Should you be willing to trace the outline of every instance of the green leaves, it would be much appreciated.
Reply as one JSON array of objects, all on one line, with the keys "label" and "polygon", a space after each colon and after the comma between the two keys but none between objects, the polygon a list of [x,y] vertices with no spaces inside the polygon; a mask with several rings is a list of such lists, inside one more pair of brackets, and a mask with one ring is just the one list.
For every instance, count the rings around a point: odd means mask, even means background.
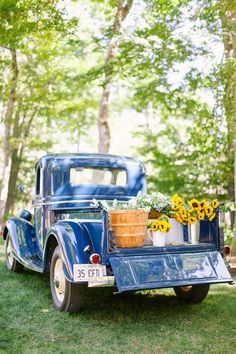
[{"label": "green leaves", "polygon": [[[65,10],[58,1],[34,0],[0,0],[0,75],[1,103],[3,110],[2,123],[11,89],[11,60],[8,48],[16,48],[19,70],[17,89],[17,98],[11,123],[11,135],[15,121],[19,126],[17,137],[11,137],[12,148],[24,146],[21,179],[25,176],[27,170],[38,156],[54,149],[62,133],[66,132],[75,149],[78,138],[85,136],[95,141],[94,132],[89,130],[97,120],[100,96],[105,83],[104,73],[112,70],[113,80],[110,98],[110,111],[114,117],[125,108],[139,113],[140,120],[136,134],[142,147],[137,151],[150,170],[149,187],[169,194],[178,192],[184,196],[197,196],[209,193],[228,194],[232,200],[233,180],[233,152],[235,121],[234,110],[231,94],[236,82],[232,79],[236,69],[235,58],[221,60],[219,52],[223,55],[223,41],[231,45],[234,31],[225,18],[226,11],[235,9],[235,0],[214,1],[208,0],[203,4],[185,0],[151,0],[134,2],[117,38],[118,44],[117,57],[105,66],[106,48],[111,36],[118,1],[110,0],[73,1]],[[24,137],[32,115],[34,115],[29,134]]]}]

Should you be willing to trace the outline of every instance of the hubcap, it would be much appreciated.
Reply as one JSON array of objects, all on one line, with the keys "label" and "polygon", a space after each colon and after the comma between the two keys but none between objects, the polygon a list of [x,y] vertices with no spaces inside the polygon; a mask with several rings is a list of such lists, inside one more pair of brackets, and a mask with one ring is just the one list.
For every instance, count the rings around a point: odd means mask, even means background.
[{"label": "hubcap", "polygon": [[190,292],[192,288],[192,286],[182,286],[181,289],[183,292]]},{"label": "hubcap", "polygon": [[12,253],[12,246],[10,238],[9,237],[6,245],[6,255],[7,261],[10,267],[12,267],[14,259]]},{"label": "hubcap", "polygon": [[58,258],[55,263],[54,273],[54,277],[53,282],[55,291],[57,298],[60,302],[63,302],[65,294],[65,279],[63,269],[63,264],[61,259],[59,258]]}]

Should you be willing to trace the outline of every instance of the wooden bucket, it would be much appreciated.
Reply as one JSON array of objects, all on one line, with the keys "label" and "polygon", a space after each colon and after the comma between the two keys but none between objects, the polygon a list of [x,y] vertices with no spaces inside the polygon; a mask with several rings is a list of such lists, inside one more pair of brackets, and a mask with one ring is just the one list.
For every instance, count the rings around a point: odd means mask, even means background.
[{"label": "wooden bucket", "polygon": [[148,218],[151,219],[156,219],[160,218],[163,213],[161,212],[156,211],[158,210],[152,209],[149,211]]},{"label": "wooden bucket", "polygon": [[116,243],[118,248],[124,248],[143,247],[146,236],[147,227],[148,219],[148,212],[142,209],[136,209],[132,210],[112,210],[109,212],[110,218],[111,226],[114,232],[115,238]]}]

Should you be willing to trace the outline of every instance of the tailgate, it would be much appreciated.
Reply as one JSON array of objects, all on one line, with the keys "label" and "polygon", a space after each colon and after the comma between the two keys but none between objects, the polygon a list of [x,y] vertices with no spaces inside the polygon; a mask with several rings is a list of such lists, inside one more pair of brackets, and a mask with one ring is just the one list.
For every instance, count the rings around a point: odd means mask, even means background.
[{"label": "tailgate", "polygon": [[172,254],[145,256],[132,256],[120,257],[118,256],[110,258],[110,263],[114,273],[116,282],[119,292],[131,290],[149,289],[158,288],[171,287],[196,284],[232,282],[232,279],[219,252],[215,251],[213,252],[206,252],[186,254]]}]

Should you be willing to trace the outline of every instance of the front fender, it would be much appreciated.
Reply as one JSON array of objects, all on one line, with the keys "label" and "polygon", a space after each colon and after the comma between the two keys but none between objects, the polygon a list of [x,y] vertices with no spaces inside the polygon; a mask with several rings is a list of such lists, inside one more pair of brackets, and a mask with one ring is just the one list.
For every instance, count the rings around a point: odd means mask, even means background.
[{"label": "front fender", "polygon": [[59,246],[62,257],[63,263],[63,268],[65,276],[67,280],[73,282],[73,264],[89,264],[89,254],[84,251],[85,246],[90,245],[92,248],[92,241],[87,231],[84,226],[70,221],[60,221],[52,226],[47,235],[46,239],[46,243],[44,248],[45,252],[44,257],[44,266],[46,269],[46,255],[47,245],[50,237],[53,235],[56,239]]},{"label": "front fender", "polygon": [[11,239],[12,243],[12,249],[13,255],[16,259],[22,263],[24,263],[24,260],[28,257],[39,256],[39,251],[36,244],[35,239],[35,230],[33,225],[29,222],[21,218],[12,218],[7,221],[4,231],[4,238],[5,240],[8,233]]}]

